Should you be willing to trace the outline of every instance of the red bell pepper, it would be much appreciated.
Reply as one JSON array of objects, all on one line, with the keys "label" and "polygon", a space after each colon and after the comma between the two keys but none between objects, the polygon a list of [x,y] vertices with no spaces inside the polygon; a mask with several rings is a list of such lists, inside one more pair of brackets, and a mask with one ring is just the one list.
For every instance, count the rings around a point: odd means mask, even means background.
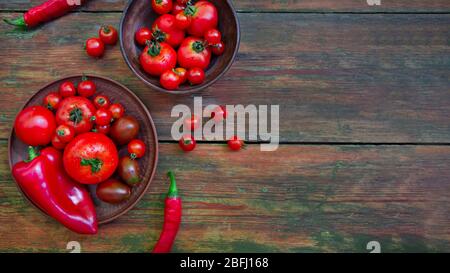
[{"label": "red bell pepper", "polygon": [[62,155],[59,151],[52,147],[48,147],[42,150],[40,156],[32,146],[28,148],[29,159],[16,163],[13,167],[12,174],[26,196],[43,211],[58,221],[72,231],[83,234],[96,234],[98,229],[95,209],[91,198],[86,188],[82,185],[78,184],[68,177],[63,168]]}]

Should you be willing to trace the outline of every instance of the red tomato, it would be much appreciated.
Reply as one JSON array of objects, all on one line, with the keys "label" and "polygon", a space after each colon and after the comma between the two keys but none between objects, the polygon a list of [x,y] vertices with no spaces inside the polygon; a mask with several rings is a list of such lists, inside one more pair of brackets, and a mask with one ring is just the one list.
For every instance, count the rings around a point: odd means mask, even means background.
[{"label": "red tomato", "polygon": [[201,84],[204,82],[205,78],[205,74],[203,70],[199,68],[193,68],[188,70],[187,77],[188,80],[192,85],[196,85]]},{"label": "red tomato", "polygon": [[215,29],[210,29],[205,32],[204,39],[205,39],[207,43],[212,45],[217,44],[220,42],[221,42],[221,33],[219,30]]},{"label": "red tomato", "polygon": [[191,0],[176,0],[176,3],[184,5],[185,5]]},{"label": "red tomato", "polygon": [[84,77],[83,75],[82,80],[78,85],[77,90],[79,95],[83,97],[89,97],[93,95],[96,91],[96,86],[94,82],[90,80],[85,76]]},{"label": "red tomato", "polygon": [[106,180],[115,172],[119,161],[117,149],[112,140],[103,134],[89,132],[77,136],[67,145],[64,151],[63,160],[65,171],[75,180],[84,184],[96,184]]},{"label": "red tomato", "polygon": [[186,5],[183,4],[175,3],[173,6],[171,13],[175,15],[182,11],[186,8]]},{"label": "red tomato", "polygon": [[75,136],[75,131],[73,127],[69,125],[61,124],[63,125],[59,125],[56,129],[56,134],[58,138],[59,138],[61,142],[66,143],[70,142]]},{"label": "red tomato", "polygon": [[75,130],[76,134],[80,134],[85,132],[89,132],[93,126],[91,119],[95,112],[95,107],[90,100],[86,98],[77,96],[64,99],[61,103],[56,113],[56,121],[58,125],[64,124],[72,126]]},{"label": "red tomato", "polygon": [[124,116],[125,110],[123,106],[119,103],[114,103],[109,107],[110,113],[111,111],[112,116],[114,119],[118,119]]},{"label": "red tomato", "polygon": [[195,115],[191,115],[191,118],[188,118],[184,120],[184,125],[186,128],[187,129],[193,131],[198,129],[199,128],[202,121],[199,117]]},{"label": "red tomato", "polygon": [[155,20],[152,26],[152,36],[156,41],[161,42],[165,42],[172,46],[172,47],[176,47],[181,44],[185,36],[185,32],[182,30],[177,28],[175,24],[175,16],[170,14],[164,14]]},{"label": "red tomato", "polygon": [[149,74],[155,76],[159,76],[166,71],[174,68],[177,62],[177,56],[175,51],[169,44],[165,43],[160,43],[154,42],[147,46],[141,54],[140,58],[140,62],[144,70]]},{"label": "red tomato", "polygon": [[181,67],[183,67],[187,69],[197,67],[202,69],[206,69],[210,63],[211,55],[211,51],[206,45],[202,39],[193,37],[188,37],[183,41],[178,50],[178,61]]},{"label": "red tomato", "polygon": [[224,119],[226,119],[227,115],[226,107],[224,106],[218,106],[212,111],[211,116],[215,121],[215,122],[219,122],[223,120]]},{"label": "red tomato", "polygon": [[107,135],[109,133],[111,126],[110,128],[110,124],[106,124],[108,125],[96,125],[93,131],[94,132],[95,132]]},{"label": "red tomato", "polygon": [[59,86],[59,93],[62,98],[64,98],[74,96],[76,95],[76,90],[75,86],[72,82],[68,81],[64,82]]},{"label": "red tomato", "polygon": [[164,14],[169,13],[172,9],[172,4],[173,6],[172,0],[152,0],[151,2],[152,8],[156,13],[160,14]]},{"label": "red tomato", "polygon": [[146,45],[146,42],[151,40],[152,38],[152,32],[149,28],[143,27],[136,32],[135,37],[136,42],[140,45]]},{"label": "red tomato", "polygon": [[103,55],[104,51],[104,44],[102,40],[98,38],[89,38],[86,42],[85,46],[87,54],[92,57],[100,57]]},{"label": "red tomato", "polygon": [[186,82],[187,80],[187,70],[185,68],[179,67],[172,70],[180,77],[180,84],[182,84]]},{"label": "red tomato", "polygon": [[58,134],[54,134],[53,138],[52,136],[52,140],[51,142],[53,147],[59,150],[61,150],[65,148],[67,144],[67,143],[62,142],[60,138],[56,135]]},{"label": "red tomato", "polygon": [[38,146],[40,145],[44,146],[50,143],[54,134],[56,126],[55,118],[52,112],[46,108],[41,106],[31,106],[22,110],[17,116],[15,120],[14,127],[16,135],[21,141],[28,145],[34,146]]},{"label": "red tomato", "polygon": [[95,123],[98,125],[108,125],[111,123],[112,119],[112,115],[108,108],[101,108],[97,110],[94,117]]},{"label": "red tomato", "polygon": [[196,146],[196,142],[192,135],[184,135],[179,141],[179,145],[184,151],[188,152],[194,150],[194,149]]},{"label": "red tomato", "polygon": [[137,139],[134,139],[128,143],[127,149],[130,154],[130,157],[133,159],[140,158],[144,156],[146,151],[146,147],[145,143],[141,140]]},{"label": "red tomato", "polygon": [[104,108],[109,108],[111,103],[108,97],[107,97],[103,95],[99,95],[95,97],[93,101],[94,105],[97,109]]},{"label": "red tomato", "polygon": [[245,144],[243,144],[245,143],[236,136],[234,136],[228,141],[228,145],[231,150],[237,151],[243,148]]},{"label": "red tomato", "polygon": [[177,14],[176,13],[175,20],[175,26],[179,29],[183,30],[189,27],[189,26],[191,22],[191,17],[186,15],[184,12],[185,11],[182,11]]},{"label": "red tomato", "polygon": [[176,73],[172,70],[167,70],[161,75],[160,79],[160,83],[162,86],[164,88],[168,90],[173,90],[178,89],[179,85],[181,81],[180,78],[177,73]]},{"label": "red tomato", "polygon": [[105,44],[110,45],[114,45],[117,43],[118,37],[118,33],[116,29],[112,26],[102,26],[99,30],[99,37],[103,42]]},{"label": "red tomato", "polygon": [[51,92],[44,98],[43,102],[44,106],[48,108],[50,110],[55,110],[58,108],[60,103],[62,99],[58,92]]},{"label": "red tomato", "polygon": [[222,55],[225,49],[225,46],[223,42],[222,41],[216,44],[211,46],[212,53],[218,56]]},{"label": "red tomato", "polygon": [[207,30],[217,28],[218,22],[218,13],[216,7],[211,3],[207,1],[199,1],[193,6],[188,6],[186,9],[186,14],[192,16],[192,21],[187,31],[191,35],[198,37],[203,37]]}]

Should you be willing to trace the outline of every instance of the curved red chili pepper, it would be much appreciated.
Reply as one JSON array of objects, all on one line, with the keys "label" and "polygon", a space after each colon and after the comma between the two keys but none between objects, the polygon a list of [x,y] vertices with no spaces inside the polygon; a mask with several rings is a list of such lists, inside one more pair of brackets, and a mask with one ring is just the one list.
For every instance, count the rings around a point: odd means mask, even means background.
[{"label": "curved red chili pepper", "polygon": [[170,179],[170,186],[167,197],[165,200],[164,225],[158,241],[153,250],[153,253],[166,253],[170,252],[180,226],[182,214],[182,202],[180,197],[179,197],[175,179],[175,177],[172,171],[168,171],[168,175]]},{"label": "curved red chili pepper", "polygon": [[83,3],[85,1],[69,0],[49,0],[40,5],[34,7],[28,10],[23,16],[13,19],[4,19],[5,22],[9,24],[21,27],[26,27],[31,28],[43,23],[62,16]]},{"label": "curved red chili pepper", "polygon": [[42,150],[39,156],[33,147],[29,147],[29,160],[16,163],[13,167],[12,174],[22,190],[39,208],[68,228],[75,232],[83,234],[96,234],[98,229],[95,209],[91,198],[88,192],[84,186],[78,184],[68,177],[63,168],[62,163],[62,156],[60,152],[53,147],[49,147]]}]

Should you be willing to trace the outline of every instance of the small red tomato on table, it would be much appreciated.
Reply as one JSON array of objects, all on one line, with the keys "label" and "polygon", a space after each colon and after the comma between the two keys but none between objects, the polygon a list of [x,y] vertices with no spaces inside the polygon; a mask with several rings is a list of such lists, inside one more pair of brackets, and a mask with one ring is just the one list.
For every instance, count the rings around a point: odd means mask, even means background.
[{"label": "small red tomato on table", "polygon": [[56,113],[56,121],[58,125],[64,124],[72,126],[75,130],[76,134],[80,134],[85,132],[89,132],[93,127],[93,123],[91,122],[91,118],[95,113],[96,109],[92,102],[86,98],[78,96],[70,97],[63,100],[60,105]]},{"label": "small red tomato on table", "polygon": [[94,82],[90,80],[85,76],[84,77],[83,75],[82,80],[78,85],[77,90],[79,95],[83,97],[89,97],[95,94],[96,90],[96,86]]},{"label": "small red tomato on table", "polygon": [[140,45],[146,45],[147,41],[150,41],[152,38],[152,32],[149,28],[143,27],[136,32],[135,37],[136,42]]},{"label": "small red tomato on table", "polygon": [[201,84],[204,82],[205,78],[205,74],[203,70],[204,69],[198,68],[191,68],[193,69],[189,69],[187,73],[187,78],[189,82],[193,85],[196,85]]},{"label": "small red tomato on table", "polygon": [[111,104],[111,103],[108,97],[104,95],[97,95],[94,99],[93,101],[94,105],[97,109],[104,108],[109,108]]},{"label": "small red tomato on table", "polygon": [[244,146],[245,145],[243,140],[239,139],[237,136],[233,136],[227,143],[229,148],[234,151],[236,151],[241,150]]},{"label": "small red tomato on table", "polygon": [[193,37],[188,37],[183,41],[178,50],[177,57],[178,55],[178,62],[181,67],[188,69],[196,67],[197,68],[205,69],[209,66],[211,58],[211,49],[206,45],[205,41],[199,38]]},{"label": "small red tomato on table", "polygon": [[53,137],[55,132],[56,126],[55,118],[52,112],[46,108],[41,106],[31,106],[22,110],[17,116],[15,120],[14,127],[15,133],[18,138],[23,142],[28,145],[33,146],[37,146],[41,145],[44,146],[50,143]]},{"label": "small red tomato on table", "polygon": [[140,62],[143,69],[149,74],[155,76],[159,76],[166,71],[175,68],[177,61],[177,55],[174,49],[170,45],[166,43],[152,42],[143,51],[140,56]]},{"label": "small red tomato on table", "polygon": [[178,89],[179,86],[181,82],[179,75],[172,70],[167,70],[161,75],[160,79],[160,83],[162,86],[164,88],[168,90],[173,90]]},{"label": "small red tomato on table", "polygon": [[152,9],[157,13],[161,15],[164,14],[171,12],[173,4],[172,0],[151,0]]},{"label": "small red tomato on table", "polygon": [[61,142],[66,143],[70,142],[75,136],[75,131],[73,127],[69,125],[61,124],[63,125],[59,125],[56,129],[56,134],[58,138],[59,138]]},{"label": "small red tomato on table", "polygon": [[115,45],[117,42],[118,38],[118,34],[117,29],[112,26],[108,25],[110,26],[102,26],[99,30],[99,36],[103,43],[109,45]]},{"label": "small red tomato on table", "polygon": [[156,19],[152,26],[152,38],[159,42],[165,42],[171,46],[175,47],[179,46],[182,42],[185,36],[185,32],[183,30],[176,28],[176,20],[174,15],[170,14],[164,14]]},{"label": "small red tomato on table", "polygon": [[187,152],[194,150],[196,146],[196,142],[192,135],[184,135],[179,141],[179,145],[181,148],[183,150]]},{"label": "small red tomato on table", "polygon": [[140,158],[144,156],[146,151],[146,147],[145,143],[141,140],[137,139],[134,139],[128,143],[127,149],[129,154],[130,154],[131,159],[133,159]]},{"label": "small red tomato on table", "polygon": [[76,94],[76,89],[75,85],[71,82],[69,81],[65,81],[67,82],[63,82],[59,87],[59,93],[62,98],[66,98],[68,97],[75,96]]},{"label": "small red tomato on table", "polygon": [[43,102],[44,106],[48,108],[50,110],[57,110],[61,101],[62,101],[62,97],[56,92],[51,92],[44,98]]},{"label": "small red tomato on table", "polygon": [[109,106],[109,109],[114,119],[118,119],[124,116],[125,110],[123,106],[119,103],[114,103]]},{"label": "small red tomato on table", "polygon": [[92,57],[97,58],[101,57],[104,53],[104,42],[99,38],[90,38],[86,41],[85,46],[85,48],[88,55]]},{"label": "small red tomato on table", "polygon": [[102,125],[100,126],[108,125],[110,124],[112,119],[112,115],[108,108],[101,108],[96,111],[93,119],[97,125]]}]

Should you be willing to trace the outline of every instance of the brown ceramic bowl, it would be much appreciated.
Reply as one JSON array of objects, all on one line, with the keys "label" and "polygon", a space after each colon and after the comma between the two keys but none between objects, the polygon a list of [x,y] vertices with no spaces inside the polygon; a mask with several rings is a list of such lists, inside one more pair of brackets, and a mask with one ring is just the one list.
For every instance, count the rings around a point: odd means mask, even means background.
[{"label": "brown ceramic bowl", "polygon": [[[95,195],[96,185],[90,185],[88,186],[95,205],[99,224],[107,223],[122,215],[134,207],[144,194],[149,187],[155,173],[158,157],[158,142],[155,127],[149,112],[145,106],[136,95],[124,86],[112,80],[103,77],[87,75],[89,79],[94,81],[97,87],[97,94],[103,94],[109,97],[112,102],[119,102],[126,108],[126,114],[134,116],[139,121],[140,127],[138,138],[143,140],[146,144],[148,151],[144,157],[139,159],[142,180],[141,184],[132,188],[132,194],[129,200],[115,205],[110,204],[100,201]],[[64,78],[53,82],[43,87],[26,102],[23,108],[34,105],[42,105],[43,98],[50,92],[58,90],[59,85],[64,81],[69,80],[76,84],[80,83],[82,76],[78,75]],[[23,143],[17,138],[12,130],[9,140],[9,159],[10,169],[16,163],[23,160],[26,156],[27,145]],[[127,155],[127,147],[126,146],[118,147],[120,156]],[[24,195],[30,202],[38,208],[28,197]]]},{"label": "brown ceramic bowl", "polygon": [[135,34],[137,30],[144,26],[149,28],[159,15],[153,11],[149,0],[130,0],[123,13],[120,25],[120,44],[122,54],[127,64],[134,73],[145,83],[152,88],[160,91],[172,94],[181,94],[197,92],[210,86],[226,73],[231,66],[237,54],[240,41],[240,33],[238,17],[234,8],[230,0],[209,0],[218,8],[219,18],[219,23],[218,28],[222,34],[222,39],[225,44],[225,52],[220,56],[212,56],[211,63],[205,72],[206,76],[205,82],[200,85],[191,86],[186,83],[180,86],[179,90],[168,90],[163,88],[160,84],[159,77],[149,75],[142,69],[139,61],[139,57],[144,47],[139,45],[135,41]]}]

